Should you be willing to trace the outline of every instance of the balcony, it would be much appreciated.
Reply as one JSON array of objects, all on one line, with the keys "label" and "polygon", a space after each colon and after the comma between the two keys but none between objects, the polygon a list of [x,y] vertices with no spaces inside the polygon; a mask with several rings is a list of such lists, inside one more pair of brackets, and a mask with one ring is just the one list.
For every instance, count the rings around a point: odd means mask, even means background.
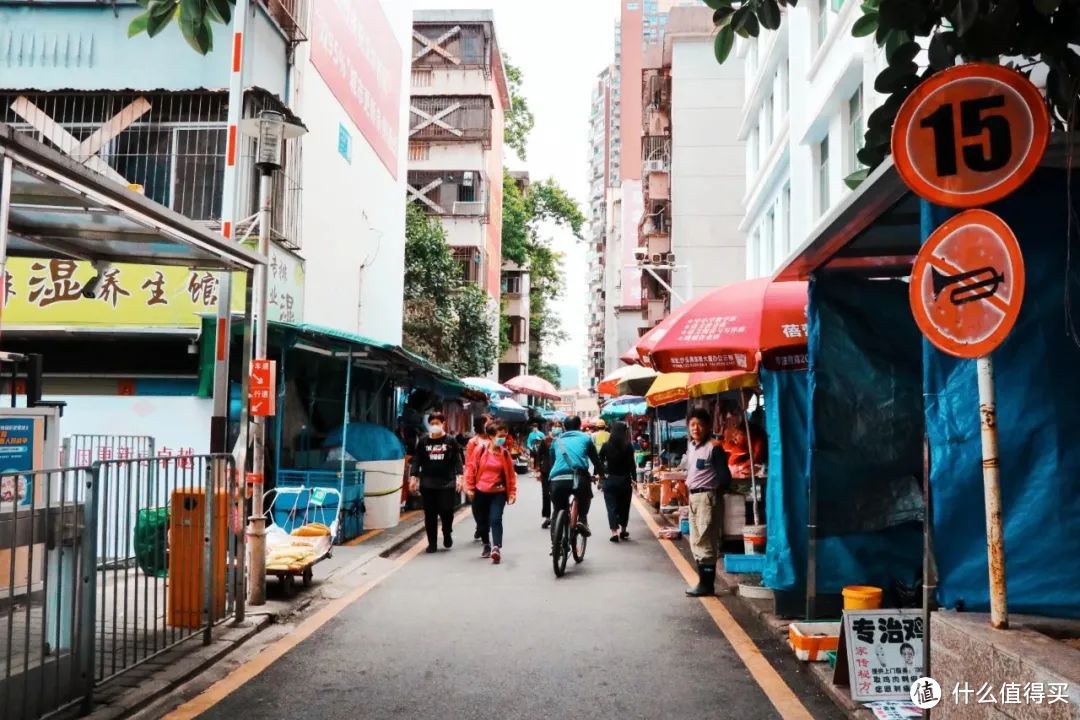
[{"label": "balcony", "polygon": [[668,135],[644,135],[642,138],[641,155],[643,164],[654,163],[665,172],[670,165],[671,153],[671,137]]},{"label": "balcony", "polygon": [[459,171],[409,171],[407,179],[407,192],[409,201],[416,202],[430,215],[470,218],[478,218],[485,221],[489,217],[490,207],[486,179],[482,172],[469,170]]},{"label": "balcony", "polygon": [[667,303],[666,299],[658,298],[654,298],[647,301],[643,310],[643,314],[647,324],[651,327],[663,320],[667,313]]},{"label": "balcony", "polygon": [[449,96],[413,96],[410,101],[410,141],[461,142],[481,142],[485,149],[490,149],[492,136],[491,122],[493,109],[491,97]]},{"label": "balcony", "polygon": [[309,0],[258,0],[259,4],[263,5],[269,14],[282,30],[291,43],[297,43],[308,39],[304,29],[309,25],[307,20]]},{"label": "balcony", "polygon": [[[0,94],[0,121],[56,148],[84,166],[125,185],[136,187],[147,197],[195,221],[202,221],[215,230],[221,230],[223,181],[226,162],[227,92],[200,91],[180,93],[150,92],[7,92]],[[286,141],[284,167],[272,177],[271,237],[285,247],[299,250],[301,218],[300,139]],[[255,138],[240,137],[238,151],[237,222],[254,215],[258,209],[259,171],[254,167]],[[244,117],[252,117],[265,108],[289,114],[271,95],[252,89],[245,96]]]},{"label": "balcony", "polygon": [[492,40],[489,27],[486,23],[456,24],[419,22],[413,22],[412,63],[413,68],[470,69],[480,68],[487,74],[491,73],[492,59]]}]

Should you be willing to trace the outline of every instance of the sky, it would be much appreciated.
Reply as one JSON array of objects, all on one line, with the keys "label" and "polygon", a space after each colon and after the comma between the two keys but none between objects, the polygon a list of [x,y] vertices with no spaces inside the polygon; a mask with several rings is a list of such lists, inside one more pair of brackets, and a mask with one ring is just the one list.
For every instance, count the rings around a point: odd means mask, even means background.
[{"label": "sky", "polygon": [[[619,0],[543,0],[537,3],[520,0],[411,0],[415,9],[490,9],[494,11],[496,34],[501,50],[523,71],[523,90],[536,121],[530,137],[526,162],[515,158],[510,150],[507,165],[513,170],[528,170],[533,181],[552,177],[577,200],[583,213],[588,215],[588,125],[593,84],[598,73],[614,59],[614,24],[619,12]],[[557,230],[551,233],[553,247],[564,254],[565,290],[556,307],[569,339],[545,352],[549,361],[579,367],[584,358],[588,301],[585,248],[571,233]]]}]

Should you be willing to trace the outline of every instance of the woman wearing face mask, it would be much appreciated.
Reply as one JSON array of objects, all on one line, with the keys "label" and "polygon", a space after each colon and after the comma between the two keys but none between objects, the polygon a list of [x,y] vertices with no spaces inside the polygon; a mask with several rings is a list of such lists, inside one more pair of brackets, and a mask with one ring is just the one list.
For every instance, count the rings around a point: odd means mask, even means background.
[{"label": "woman wearing face mask", "polygon": [[542,488],[542,529],[550,529],[551,519],[550,472],[554,463],[551,447],[555,438],[562,434],[563,430],[561,422],[554,421],[550,430],[540,442],[536,451],[538,471]]},{"label": "woman wearing face mask", "polygon": [[501,562],[503,535],[503,524],[502,519],[505,506],[516,502],[516,473],[511,455],[506,446],[508,431],[505,424],[497,423],[489,426],[489,431],[495,431],[492,444],[478,449],[466,473],[466,492],[473,504],[483,545],[482,558],[491,558],[494,565]]},{"label": "woman wearing face mask", "polygon": [[[482,415],[474,419],[473,425],[474,433],[464,447],[464,468],[466,481],[476,455],[482,447],[489,445],[494,436],[493,421],[488,415]],[[476,527],[474,534],[474,541],[481,541],[480,522],[475,505],[472,505],[472,512]],[[490,437],[487,433],[490,426],[492,430]]]},{"label": "woman wearing face mask", "polygon": [[410,474],[410,492],[421,492],[428,542],[427,553],[434,553],[437,549],[438,525],[440,517],[442,522],[444,547],[448,549],[453,545],[452,532],[455,498],[462,488],[461,472],[462,468],[461,453],[456,441],[445,434],[445,416],[439,412],[432,412],[428,419],[428,435],[419,441],[412,459]]},{"label": "woman wearing face mask", "polygon": [[604,472],[603,487],[611,534],[610,541],[616,542],[629,539],[628,525],[632,491],[632,481],[636,475],[635,459],[627,425],[617,421],[612,429],[610,437],[600,450],[599,454]]}]

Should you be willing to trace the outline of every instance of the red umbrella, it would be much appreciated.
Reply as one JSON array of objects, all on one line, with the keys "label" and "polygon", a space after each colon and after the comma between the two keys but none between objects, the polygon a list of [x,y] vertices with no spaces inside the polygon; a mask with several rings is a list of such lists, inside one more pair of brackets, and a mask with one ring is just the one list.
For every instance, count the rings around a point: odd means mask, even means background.
[{"label": "red umbrella", "polygon": [[636,347],[632,347],[620,356],[620,361],[628,365],[639,364],[640,360]]},{"label": "red umbrella", "polygon": [[738,282],[716,289],[687,303],[639,340],[637,350],[655,368],[664,372],[755,370],[760,360],[767,367],[781,369],[805,367],[807,360],[807,328],[806,324],[807,282],[774,282],[766,278]]},{"label": "red umbrella", "polygon": [[519,375],[502,384],[514,391],[528,395],[555,400],[559,400],[560,396],[557,389],[551,383],[544,379],[533,375]]}]

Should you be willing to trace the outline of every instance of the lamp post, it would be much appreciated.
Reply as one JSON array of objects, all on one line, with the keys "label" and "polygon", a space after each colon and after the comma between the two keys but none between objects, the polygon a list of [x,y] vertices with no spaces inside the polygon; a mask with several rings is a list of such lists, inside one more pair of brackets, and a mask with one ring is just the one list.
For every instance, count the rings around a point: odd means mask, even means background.
[{"label": "lamp post", "polygon": [[[283,114],[271,111],[262,111],[257,118],[241,121],[241,131],[246,135],[255,137],[257,141],[255,164],[259,171],[258,252],[265,257],[269,257],[270,247],[269,236],[272,206],[272,175],[282,167],[283,140],[297,138],[307,131],[300,125],[287,123]],[[265,470],[266,417],[252,415],[252,473],[261,480],[252,484],[252,510],[246,532],[250,557],[248,584],[248,605],[265,605],[266,574],[265,569],[265,528],[263,479]],[[254,268],[253,299],[255,329],[254,360],[265,360],[267,355],[268,309],[268,284],[267,265],[261,264]]]}]

